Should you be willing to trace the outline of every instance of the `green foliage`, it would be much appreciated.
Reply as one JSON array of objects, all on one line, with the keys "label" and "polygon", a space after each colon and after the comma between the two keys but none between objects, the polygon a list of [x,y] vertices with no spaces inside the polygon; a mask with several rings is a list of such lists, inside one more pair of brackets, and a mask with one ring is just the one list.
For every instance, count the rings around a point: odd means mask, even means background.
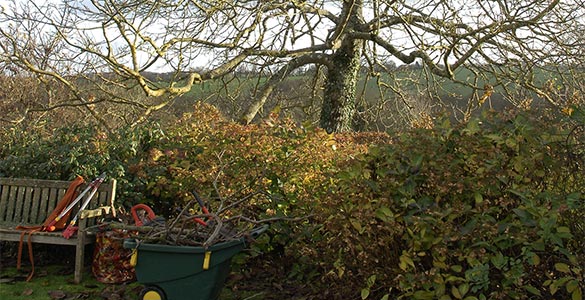
[{"label": "green foliage", "polygon": [[[507,116],[489,115],[464,125],[453,126],[446,120],[431,130],[419,129],[402,135],[396,143],[371,149],[368,155],[361,157],[347,170],[339,174],[339,184],[317,216],[331,216],[321,220],[327,233],[319,247],[325,251],[321,256],[329,284],[339,285],[340,291],[358,278],[365,283],[368,291],[375,288],[380,291],[378,297],[386,295],[399,299],[547,299],[551,297],[581,299],[585,269],[585,254],[579,241],[583,240],[583,218],[567,217],[585,212],[584,172],[574,173],[571,165],[566,164],[566,133],[532,118],[527,114],[512,114]],[[375,275],[379,283],[373,287],[367,279]]]},{"label": "green foliage", "polygon": [[102,147],[105,136],[99,134],[92,128],[74,127],[56,129],[50,136],[43,136],[37,133],[17,132],[3,138],[5,153],[0,164],[0,174],[6,176],[55,179],[67,180],[74,178],[75,174],[90,175],[99,175],[95,168],[106,161],[107,157],[102,156]]},{"label": "green foliage", "polygon": [[128,171],[128,167],[136,160],[141,158],[153,144],[162,140],[162,132],[158,125],[153,123],[140,127],[119,129],[116,135],[109,135],[94,126],[82,126],[78,125],[58,128],[49,134],[45,134],[34,132],[14,132],[2,136],[3,146],[0,150],[0,176],[49,179],[71,180],[77,175],[82,175],[89,181],[105,171],[108,177],[116,178],[123,188],[118,190],[118,198],[127,204],[143,202],[145,197],[140,189],[140,182]]},{"label": "green foliage", "polygon": [[246,260],[238,258],[236,264],[249,263],[274,279],[294,281],[298,286],[308,286],[324,299],[351,298],[377,299],[582,299],[585,273],[585,209],[583,153],[579,143],[583,132],[574,129],[583,125],[576,108],[563,119],[536,112],[497,114],[487,114],[466,124],[453,124],[447,119],[440,119],[433,129],[415,129],[391,139],[385,134],[367,133],[330,135],[320,129],[304,128],[273,116],[258,125],[243,126],[225,120],[212,106],[200,105],[171,124],[145,124],[139,127],[121,128],[113,135],[108,135],[93,127],[60,128],[49,137],[38,134],[12,132],[3,136],[0,148],[0,172],[1,176],[70,179],[77,173],[90,178],[104,171],[119,181],[118,202],[128,207],[137,203],[149,203],[158,214],[170,216],[192,199],[188,192],[196,190],[207,200],[212,211],[234,200],[245,200],[245,209],[232,212],[257,219],[302,217],[301,221],[272,223],[270,231],[259,239]]}]

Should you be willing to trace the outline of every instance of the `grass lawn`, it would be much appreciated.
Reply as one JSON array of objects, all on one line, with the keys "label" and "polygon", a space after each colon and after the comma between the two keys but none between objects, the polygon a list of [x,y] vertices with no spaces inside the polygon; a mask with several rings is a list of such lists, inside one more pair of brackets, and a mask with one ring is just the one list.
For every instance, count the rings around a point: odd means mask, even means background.
[{"label": "grass lawn", "polygon": [[26,282],[28,268],[19,271],[14,267],[2,267],[0,271],[0,299],[12,300],[71,299],[87,299],[92,300],[117,299],[121,300],[126,299],[138,299],[138,294],[142,288],[138,283],[122,284],[104,284],[97,281],[90,272],[85,272],[82,283],[78,284],[73,284],[73,278],[72,267],[68,267],[59,265],[49,265],[35,267],[35,275],[30,282]]},{"label": "grass lawn", "polygon": [[[26,278],[28,274],[25,270],[17,271],[15,267],[2,267],[0,270],[0,299],[7,300],[48,300],[56,299],[71,300],[75,299],[98,300],[135,300],[139,299],[139,294],[143,286],[136,282],[125,284],[105,284],[97,281],[89,271],[85,273],[81,284],[75,284],[72,282],[73,276],[71,267],[56,265],[35,267],[35,276],[30,282],[26,282]],[[238,299],[245,300],[261,300],[265,298],[266,293],[249,291],[232,291],[230,287],[225,287],[220,296],[219,300],[234,300]]]},{"label": "grass lawn", "polygon": [[[74,266],[72,261],[75,252],[73,247],[55,245],[33,244],[33,251],[35,258],[35,274],[30,282],[26,282],[30,266],[27,249],[23,251],[21,271],[16,269],[17,243],[0,242],[0,300],[47,300],[60,299],[69,300],[76,299],[99,300],[138,300],[143,287],[139,282],[133,282],[122,284],[105,284],[98,281],[92,273],[91,261],[94,257],[88,254],[93,253],[93,249],[86,249],[86,259],[83,277],[81,284],[74,284],[73,279]],[[243,270],[235,270],[228,277],[226,284],[221,293],[219,300],[263,300],[271,293],[267,291],[265,279],[258,279],[240,274]]]}]

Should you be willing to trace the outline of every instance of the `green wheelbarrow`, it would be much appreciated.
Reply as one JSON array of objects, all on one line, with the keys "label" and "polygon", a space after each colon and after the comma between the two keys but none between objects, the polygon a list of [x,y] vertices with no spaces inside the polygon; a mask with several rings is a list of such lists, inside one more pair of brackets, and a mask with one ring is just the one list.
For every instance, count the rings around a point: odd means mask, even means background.
[{"label": "green wheelbarrow", "polygon": [[[145,286],[139,296],[139,300],[214,300],[218,298],[229,272],[232,257],[242,251],[246,245],[246,238],[240,238],[216,244],[207,248],[202,247],[165,245],[141,243],[131,239],[124,240],[124,248],[134,249],[133,260],[137,281]],[[260,227],[249,233],[253,238],[265,231],[268,227]]]}]

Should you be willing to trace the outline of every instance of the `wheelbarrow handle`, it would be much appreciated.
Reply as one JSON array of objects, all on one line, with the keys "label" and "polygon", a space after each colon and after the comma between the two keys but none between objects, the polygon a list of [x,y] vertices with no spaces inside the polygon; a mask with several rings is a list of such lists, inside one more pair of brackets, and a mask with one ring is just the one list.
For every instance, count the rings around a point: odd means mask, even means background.
[{"label": "wheelbarrow handle", "polygon": [[255,239],[256,238],[263,233],[269,228],[269,225],[265,225],[258,227],[251,230],[250,233],[250,237]]}]

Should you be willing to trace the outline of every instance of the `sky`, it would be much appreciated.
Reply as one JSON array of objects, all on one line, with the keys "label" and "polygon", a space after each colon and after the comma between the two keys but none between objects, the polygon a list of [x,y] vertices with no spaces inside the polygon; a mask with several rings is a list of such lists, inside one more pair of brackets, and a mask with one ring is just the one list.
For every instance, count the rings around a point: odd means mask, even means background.
[{"label": "sky", "polygon": [[[468,2],[461,0],[453,0],[453,4],[458,2],[463,10],[462,14],[463,18],[467,18],[469,22],[479,22],[490,21],[491,18],[498,19],[497,15],[472,18],[473,15],[482,15],[471,9]],[[391,43],[397,47],[401,47],[408,52],[412,50],[412,43],[411,38],[407,35],[405,31],[394,31],[391,38]],[[213,54],[199,55],[189,63],[193,64],[193,68],[209,66],[219,61],[214,58]],[[421,36],[424,41],[430,48],[441,45],[439,39],[428,33],[424,35],[417,36],[417,38]],[[149,70],[154,71],[166,71],[168,67],[161,64],[156,64]],[[101,30],[97,30],[91,34],[94,39],[99,40],[104,39]],[[297,47],[304,47],[308,45],[308,39],[301,39],[294,45]],[[113,40],[113,48],[118,48],[123,44],[121,39]],[[11,1],[7,0],[0,0],[0,7],[6,8]],[[42,1],[37,1],[37,3],[57,3],[62,2],[59,0],[46,0]],[[152,55],[152,51],[142,54],[139,59],[144,63],[148,54]],[[372,16],[371,10],[365,9],[365,18],[368,19]],[[97,23],[92,24],[86,22],[85,25],[99,28],[101,24]],[[519,36],[529,37],[527,32],[517,31]],[[91,5],[91,1],[87,0],[82,0],[77,3]],[[115,30],[109,30],[107,33],[108,36],[115,36]],[[442,15],[441,8],[434,11],[437,15]],[[329,29],[324,26],[320,29],[323,34]],[[439,55],[441,51],[435,50],[428,51],[434,51],[432,55]],[[273,22],[266,25],[277,26],[280,24]],[[157,26],[150,26],[148,29],[155,31]],[[413,4],[422,2],[413,0]],[[161,40],[155,40],[155,42],[160,44]],[[529,42],[535,43],[535,40],[527,40]],[[17,0],[17,2],[22,2],[26,0]],[[487,3],[484,5],[496,5]]]}]

